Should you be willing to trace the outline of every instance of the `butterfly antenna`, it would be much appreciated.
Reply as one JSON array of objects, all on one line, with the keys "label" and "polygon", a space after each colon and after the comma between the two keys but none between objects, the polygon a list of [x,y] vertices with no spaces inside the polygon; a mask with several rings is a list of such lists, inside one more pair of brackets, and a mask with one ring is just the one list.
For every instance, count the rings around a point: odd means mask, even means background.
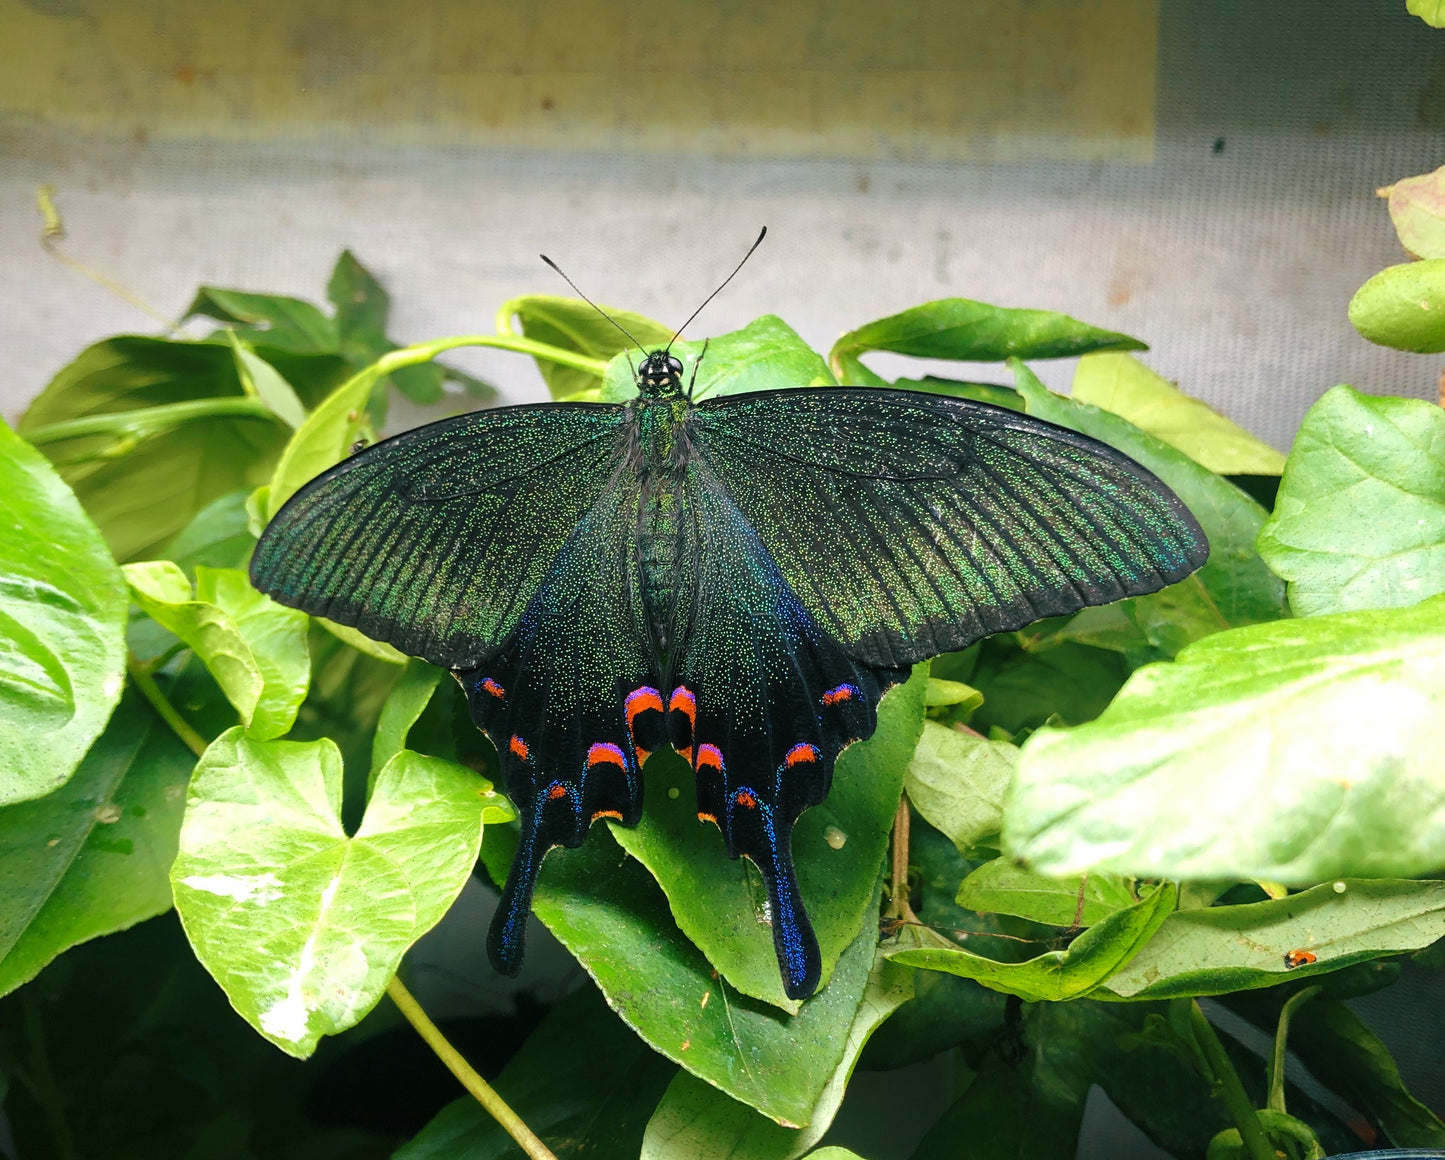
[{"label": "butterfly antenna", "polygon": [[733,272],[716,288],[677,330],[665,350],[670,351],[671,345],[712,300],[721,292],[736,275],[762,242],[767,232],[768,227],[764,226],[757,238]]},{"label": "butterfly antenna", "polygon": [[581,291],[572,280],[560,268],[554,261],[544,254],[540,258],[551,268],[586,302],[596,310],[630,340],[635,346],[642,350],[642,344],[615,319]]},{"label": "butterfly antenna", "polygon": [[706,355],[710,339],[705,339],[702,347],[694,364],[692,373],[687,392],[687,397],[690,402],[693,397],[696,380],[699,368]]}]

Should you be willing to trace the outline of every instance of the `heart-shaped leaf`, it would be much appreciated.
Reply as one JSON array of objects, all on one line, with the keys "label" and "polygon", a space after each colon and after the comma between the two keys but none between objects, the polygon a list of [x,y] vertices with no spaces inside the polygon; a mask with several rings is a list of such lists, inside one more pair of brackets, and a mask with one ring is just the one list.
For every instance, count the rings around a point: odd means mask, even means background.
[{"label": "heart-shaped leaf", "polygon": [[43,796],[65,783],[103,728],[122,692],[126,659],[124,633],[127,605],[123,579],[100,533],[46,459],[0,422],[0,805]]},{"label": "heart-shaped leaf", "polygon": [[360,829],[349,837],[341,826],[342,760],[329,738],[314,742],[257,741],[235,728],[216,738],[200,761],[189,791],[178,856],[171,873],[177,908],[197,956],[221,985],[235,1009],[266,1038],[297,1058],[310,1055],[320,1038],[354,1025],[376,1004],[406,950],[441,918],[470,876],[479,849],[483,822],[505,820],[512,811],[490,785],[464,766],[408,751],[396,754],[380,772]]}]

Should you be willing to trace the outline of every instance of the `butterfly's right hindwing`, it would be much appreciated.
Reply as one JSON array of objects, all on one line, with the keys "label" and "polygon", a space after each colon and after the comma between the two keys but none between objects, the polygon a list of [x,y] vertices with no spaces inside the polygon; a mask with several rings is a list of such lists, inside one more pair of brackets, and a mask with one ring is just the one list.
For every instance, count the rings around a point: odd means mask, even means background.
[{"label": "butterfly's right hindwing", "polygon": [[312,480],[285,504],[259,541],[250,566],[253,584],[282,603],[353,627],[406,653],[448,668],[472,668],[509,638],[562,547],[611,482],[623,457],[623,408],[612,405],[539,405],[476,412],[410,431],[366,449]]}]

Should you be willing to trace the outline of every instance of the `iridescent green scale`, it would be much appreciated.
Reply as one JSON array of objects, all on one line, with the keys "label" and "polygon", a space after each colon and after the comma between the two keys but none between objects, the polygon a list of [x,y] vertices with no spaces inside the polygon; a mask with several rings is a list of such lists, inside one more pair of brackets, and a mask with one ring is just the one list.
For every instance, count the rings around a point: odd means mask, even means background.
[{"label": "iridescent green scale", "polygon": [[678,359],[657,350],[641,364],[638,398],[624,404],[544,404],[473,413],[417,429],[368,448],[319,476],[289,500],[262,537],[251,563],[254,584],[282,602],[348,625],[456,672],[478,725],[494,740],[522,826],[521,841],[488,942],[498,969],[518,970],[533,887],[548,849],[580,844],[597,818],[637,824],[646,756],[669,744],[694,768],[699,817],[720,827],[729,855],[754,861],[768,889],[774,942],[787,994],[806,998],[819,984],[819,952],[791,869],[790,838],[797,816],[826,797],[838,752],[875,731],[878,698],[917,661],[1044,618],[1160,589],[1203,564],[1209,548],[1196,520],[1158,478],[1105,444],[1010,410],[939,395],[849,387],[763,391],[694,403],[682,389]]}]

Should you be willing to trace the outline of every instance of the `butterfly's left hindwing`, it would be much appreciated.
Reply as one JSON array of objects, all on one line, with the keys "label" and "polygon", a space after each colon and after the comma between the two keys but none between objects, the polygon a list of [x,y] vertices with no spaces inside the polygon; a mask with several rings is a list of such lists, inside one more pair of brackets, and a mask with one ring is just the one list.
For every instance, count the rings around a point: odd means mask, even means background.
[{"label": "butterfly's left hindwing", "polygon": [[639,820],[642,804],[641,768],[649,752],[665,744],[664,704],[644,640],[640,586],[634,541],[638,503],[636,481],[622,472],[564,543],[506,645],[482,666],[456,674],[466,690],[474,720],[488,733],[498,751],[508,794],[521,816],[521,839],[488,939],[489,955],[497,968],[512,975],[521,966],[525,927],[537,874],[549,848],[580,846],[593,822],[606,817],[632,827]]}]

